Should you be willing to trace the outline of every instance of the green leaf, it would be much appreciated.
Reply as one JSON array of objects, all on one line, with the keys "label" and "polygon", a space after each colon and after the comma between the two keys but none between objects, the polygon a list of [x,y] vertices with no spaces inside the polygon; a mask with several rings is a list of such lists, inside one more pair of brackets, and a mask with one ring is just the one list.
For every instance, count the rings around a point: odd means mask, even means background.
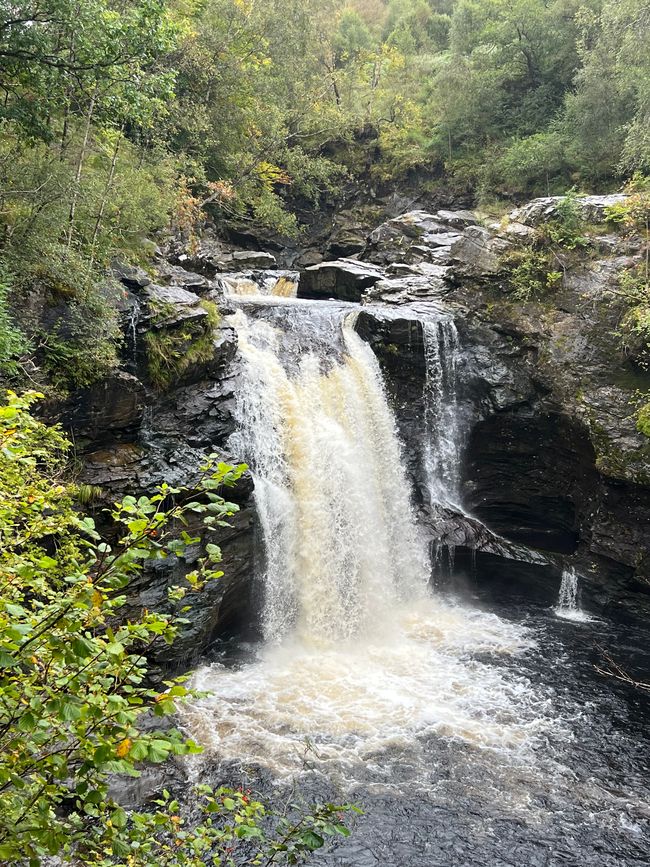
[{"label": "green leaf", "polygon": [[18,661],[10,654],[4,650],[0,650],[0,669],[12,668],[18,666]]},{"label": "green leaf", "polygon": [[310,829],[301,834],[300,838],[302,843],[309,849],[313,851],[320,848],[324,845],[324,838]]}]

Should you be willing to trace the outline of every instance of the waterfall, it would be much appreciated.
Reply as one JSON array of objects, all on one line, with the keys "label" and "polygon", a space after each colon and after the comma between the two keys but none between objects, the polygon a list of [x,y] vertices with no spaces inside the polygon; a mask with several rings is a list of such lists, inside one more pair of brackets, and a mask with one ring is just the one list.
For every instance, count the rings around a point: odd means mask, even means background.
[{"label": "waterfall", "polygon": [[130,359],[135,365],[137,362],[137,329],[141,314],[141,307],[139,301],[134,298],[128,316],[126,330],[128,337]]},{"label": "waterfall", "polygon": [[225,294],[232,296],[272,296],[289,298],[296,296],[299,277],[298,272],[284,271],[249,272],[245,274],[229,274],[223,275],[218,279]]},{"label": "waterfall", "polygon": [[[427,579],[426,553],[415,523],[395,421],[388,404],[379,365],[369,346],[354,332],[354,315],[343,311],[334,318],[340,333],[340,355],[326,365],[318,352],[286,353],[288,333],[268,322],[252,319],[239,310],[235,318],[244,373],[236,411],[239,428],[230,446],[249,463],[255,479],[256,503],[265,542],[263,629],[266,640],[281,640],[294,625],[304,640],[330,643],[378,627],[396,601],[424,593]],[[327,335],[331,334],[332,318],[322,321]],[[291,317],[286,317],[283,328],[291,329]]]},{"label": "waterfall", "polygon": [[[195,673],[193,685],[210,696],[183,711],[184,724],[207,749],[207,754],[271,768],[276,775],[292,777],[308,765],[331,770],[343,785],[353,784],[359,767],[391,785],[390,757],[395,750],[406,750],[412,767],[428,773],[422,745],[432,733],[499,750],[526,751],[547,724],[540,716],[540,703],[525,680],[511,681],[500,666],[493,667],[477,655],[520,653],[532,645],[527,630],[486,613],[466,609],[430,593],[426,546],[416,524],[401,446],[376,357],[355,331],[355,308],[337,302],[253,299],[240,301],[231,321],[238,331],[240,368],[236,412],[238,427],[230,442],[233,453],[247,461],[254,477],[256,503],[264,544],[262,628],[264,639],[252,662],[234,668],[215,663]],[[443,460],[432,465],[447,485],[454,479],[440,468],[453,468],[451,445]],[[441,362],[444,373],[440,406],[445,408],[454,373]],[[435,337],[437,347],[453,344],[454,331],[446,324]]]},{"label": "waterfall", "polygon": [[578,599],[579,581],[579,577],[574,568],[570,567],[564,570],[562,574],[561,582],[558,599],[558,603],[555,609],[556,614],[561,618],[578,622],[589,622],[592,618],[580,609]]},{"label": "waterfall", "polygon": [[460,437],[457,400],[457,369],[459,350],[458,334],[453,319],[441,319],[423,321],[423,336],[426,371],[424,391],[424,433],[423,460],[430,506],[450,505],[457,506],[460,498],[459,490],[460,478]]}]

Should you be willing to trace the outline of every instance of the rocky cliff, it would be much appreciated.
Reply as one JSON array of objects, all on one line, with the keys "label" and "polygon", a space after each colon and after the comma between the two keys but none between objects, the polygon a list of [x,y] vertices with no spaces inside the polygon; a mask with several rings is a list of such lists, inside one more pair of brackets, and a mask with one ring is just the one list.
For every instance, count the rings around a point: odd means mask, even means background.
[{"label": "rocky cliff", "polygon": [[[156,262],[152,273],[116,265],[116,275],[124,287],[123,320],[125,339],[122,367],[107,380],[76,394],[52,412],[72,430],[82,463],[81,480],[99,488],[96,510],[124,493],[149,490],[161,481],[188,484],[207,454],[215,452],[236,460],[227,450],[238,364],[235,333],[215,312],[228,313],[229,295],[254,291],[292,294],[312,299],[333,297],[362,304],[356,327],[380,358],[398,418],[424,522],[455,556],[455,572],[505,595],[521,595],[552,603],[563,564],[571,563],[587,580],[584,591],[594,607],[629,618],[650,616],[650,440],[636,429],[634,396],[650,389],[650,377],[620,350],[615,334],[625,304],[613,291],[620,275],[639,255],[639,244],[608,229],[603,212],[617,197],[586,197],[578,202],[593,230],[589,249],[566,258],[560,280],[539,298],[514,298],[509,278],[510,255],[556,212],[558,199],[537,200],[498,224],[482,224],[471,211],[408,212],[375,228],[349,259],[325,259],[295,272],[277,270],[276,258],[267,253],[237,250],[206,239],[197,251],[173,250]],[[458,402],[464,446],[462,488],[464,513],[427,516],[420,462],[425,358],[421,320],[443,309],[453,311],[461,345]],[[194,600],[190,628],[166,664],[192,664],[217,637],[247,629],[251,619],[254,565],[259,543],[250,478],[244,479],[235,496],[242,509],[222,536],[225,578]],[[133,603],[150,607],[163,604],[167,585],[176,581],[188,564],[170,561],[145,575],[134,590]]]}]

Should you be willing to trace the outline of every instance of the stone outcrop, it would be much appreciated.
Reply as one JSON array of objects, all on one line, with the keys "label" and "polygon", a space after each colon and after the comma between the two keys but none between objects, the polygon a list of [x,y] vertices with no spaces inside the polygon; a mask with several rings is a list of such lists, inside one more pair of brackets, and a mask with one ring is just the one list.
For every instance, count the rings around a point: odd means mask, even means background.
[{"label": "stone outcrop", "polygon": [[367,289],[375,285],[383,276],[382,270],[376,266],[353,259],[342,259],[334,261],[322,263],[308,268],[302,273],[298,288],[298,297],[308,299],[324,299],[333,298],[344,301],[360,301]]},{"label": "stone outcrop", "polygon": [[[517,210],[501,225],[487,229],[461,217],[458,238],[444,251],[432,244],[426,252],[422,240],[439,219],[434,215],[410,215],[398,232],[395,220],[378,230],[363,256],[386,262],[386,276],[363,294],[366,303],[387,303],[399,310],[399,317],[389,325],[371,325],[372,317],[360,318],[358,327],[380,357],[399,416],[402,435],[412,451],[421,433],[421,348],[414,333],[405,326],[410,314],[427,315],[441,304],[454,312],[463,348],[460,402],[467,432],[464,497],[470,512],[501,537],[548,555],[550,565],[501,564],[501,572],[535,584],[540,599],[550,604],[557,589],[559,563],[572,562],[587,579],[585,594],[594,605],[629,617],[650,615],[650,543],[646,537],[650,491],[650,441],[636,429],[634,406],[638,394],[650,390],[650,377],[618,348],[615,333],[626,306],[612,291],[621,272],[638,260],[639,243],[612,234],[608,226],[595,230],[591,258],[574,255],[559,286],[538,302],[514,302],[508,293],[503,255],[528,240],[536,225],[554,215],[559,199],[543,199]],[[597,223],[620,196],[597,196],[577,200],[586,220]],[[496,577],[500,554],[488,550],[483,540],[479,545],[489,567],[486,573]],[[460,541],[458,564],[470,547]],[[417,460],[410,469],[417,476]]]},{"label": "stone outcrop", "polygon": [[[237,343],[235,331],[225,323],[208,336],[211,351],[162,392],[150,386],[147,359],[146,334],[184,335],[190,348],[197,339],[205,341],[209,318],[199,291],[206,297],[217,290],[212,280],[164,262],[154,277],[126,267],[114,271],[128,291],[123,303],[125,339],[124,368],[90,388],[78,392],[64,402],[47,407],[51,419],[60,421],[73,434],[80,466],[78,482],[92,486],[94,498],[90,506],[98,524],[109,534],[113,531],[104,509],[125,495],[151,494],[163,481],[177,487],[191,487],[208,455],[215,453],[226,461],[237,459],[225,447],[234,426],[232,412],[234,396],[233,367]],[[226,497],[241,508],[227,526],[207,537],[201,524],[187,529],[202,540],[181,560],[174,557],[147,566],[130,587],[129,606],[166,610],[168,588],[179,583],[201,555],[205,542],[215,542],[222,547],[224,578],[208,584],[201,593],[187,595],[189,625],[173,645],[158,652],[153,661],[167,670],[191,668],[217,637],[230,630],[245,631],[250,620],[255,524],[251,478],[247,474]],[[175,342],[182,351],[184,343]]]},{"label": "stone outcrop", "polygon": [[[509,223],[514,224],[521,224],[527,226],[537,226],[551,219],[557,212],[558,206],[564,199],[563,195],[536,199],[512,211],[509,215]],[[607,208],[624,203],[627,197],[623,194],[612,194],[575,197],[575,202],[584,220],[593,223],[602,223],[605,218]]]},{"label": "stone outcrop", "polygon": [[421,211],[412,211],[390,220],[373,231],[369,237],[367,246],[363,254],[363,258],[378,264],[386,265],[398,262],[408,263],[429,262],[446,262],[449,256],[450,247],[461,239],[463,231],[477,222],[476,217],[469,211],[454,212],[442,210],[431,214]]}]

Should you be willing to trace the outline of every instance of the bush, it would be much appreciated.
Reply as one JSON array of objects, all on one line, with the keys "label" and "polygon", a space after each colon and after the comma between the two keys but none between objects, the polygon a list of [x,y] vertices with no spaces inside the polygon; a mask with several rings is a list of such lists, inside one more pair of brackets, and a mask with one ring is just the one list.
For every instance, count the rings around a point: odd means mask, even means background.
[{"label": "bush", "polygon": [[647,402],[638,409],[637,416],[637,430],[645,436],[650,438],[650,402]]},{"label": "bush", "polygon": [[[327,834],[348,834],[338,815],[349,806],[323,805],[310,813],[276,817],[246,793],[199,786],[191,812],[164,790],[147,812],[127,811],[108,794],[111,775],[140,776],[142,764],[164,762],[171,756],[200,752],[200,748],[174,728],[142,730],[143,715],[164,719],[190,694],[182,676],[151,689],[146,657],[158,642],[171,643],[183,624],[183,607],[176,615],[147,612],[127,621],[122,614],[128,583],[146,563],[174,556],[182,558],[186,547],[200,542],[182,529],[190,512],[200,514],[207,532],[223,525],[238,507],[225,501],[218,491],[234,485],[245,469],[209,461],[192,485],[195,494],[163,484],[152,497],[126,497],[111,509],[119,540],[110,544],[99,536],[93,520],[76,511],[76,489],[66,482],[64,472],[70,445],[62,433],[35,420],[28,411],[39,395],[9,393],[7,403],[0,407],[0,702],[0,862],[39,865],[46,856],[57,856],[66,862],[101,866],[237,864],[240,840],[246,847],[245,862],[257,853],[259,861],[293,863],[320,846]],[[210,543],[184,586],[170,589],[170,603],[182,607],[185,594],[219,578],[219,546]]]},{"label": "bush", "polygon": [[24,334],[14,323],[10,315],[8,301],[9,289],[7,285],[0,283],[0,376],[6,379],[12,379],[20,370],[20,358],[28,352],[30,348],[29,342]]},{"label": "bush", "polygon": [[578,199],[578,195],[574,189],[561,198],[556,208],[553,217],[542,229],[543,234],[547,236],[548,240],[566,250],[573,250],[588,247],[591,243],[591,239],[585,234],[586,224]]},{"label": "bush", "polygon": [[553,263],[548,251],[535,249],[529,246],[525,246],[509,253],[501,260],[508,273],[508,285],[514,300],[521,302],[540,300],[560,285],[563,277],[562,273],[552,269]]}]

